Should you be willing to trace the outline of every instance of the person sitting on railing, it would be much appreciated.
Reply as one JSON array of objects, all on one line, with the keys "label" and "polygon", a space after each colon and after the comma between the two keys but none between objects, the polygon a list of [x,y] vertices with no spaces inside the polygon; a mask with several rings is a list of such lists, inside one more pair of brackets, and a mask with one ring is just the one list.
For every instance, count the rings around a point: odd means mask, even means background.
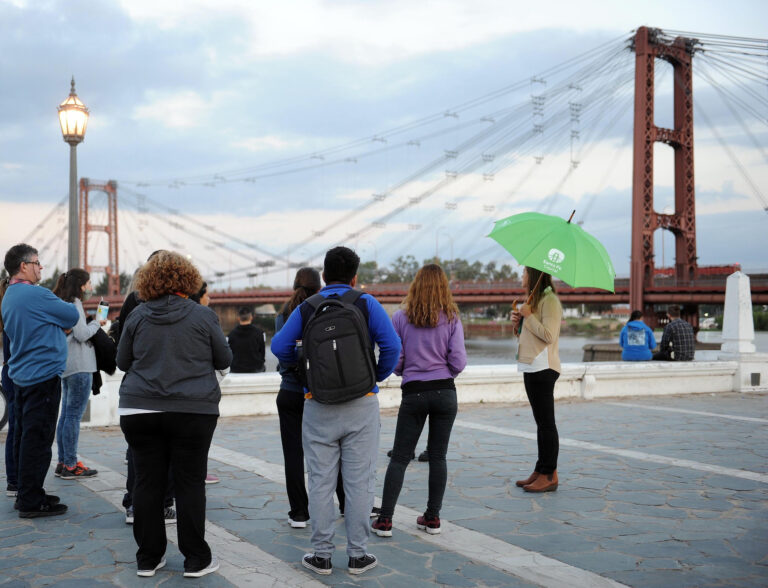
[{"label": "person sitting on railing", "polygon": [[652,350],[657,347],[657,341],[651,328],[642,321],[643,314],[641,310],[636,310],[631,313],[630,319],[627,324],[623,327],[619,338],[619,342],[622,349],[622,360],[627,361],[647,361],[653,358]]}]

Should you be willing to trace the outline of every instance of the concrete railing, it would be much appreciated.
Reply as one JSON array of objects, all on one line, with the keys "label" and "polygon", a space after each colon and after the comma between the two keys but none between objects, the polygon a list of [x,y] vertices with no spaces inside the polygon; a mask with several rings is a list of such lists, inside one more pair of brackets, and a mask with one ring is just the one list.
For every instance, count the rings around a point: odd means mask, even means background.
[{"label": "concrete railing", "polygon": [[[555,388],[556,399],[586,399],[629,396],[694,394],[698,393],[757,392],[768,391],[768,378],[764,374],[754,386],[755,378],[750,376],[752,368],[736,360],[721,361],[590,363],[563,364],[563,370]],[[456,380],[459,402],[464,403],[488,403],[521,402],[527,400],[523,383],[523,376],[514,365],[485,365],[468,367]],[[280,383],[279,373],[261,373],[257,374],[230,374],[221,382],[222,396],[220,408],[221,416],[276,415],[276,397]],[[117,405],[121,373],[106,377],[101,395],[91,398],[90,419],[82,424],[87,426],[104,426],[118,424]],[[380,385],[380,407],[389,408],[400,406],[400,377],[392,376]]]}]

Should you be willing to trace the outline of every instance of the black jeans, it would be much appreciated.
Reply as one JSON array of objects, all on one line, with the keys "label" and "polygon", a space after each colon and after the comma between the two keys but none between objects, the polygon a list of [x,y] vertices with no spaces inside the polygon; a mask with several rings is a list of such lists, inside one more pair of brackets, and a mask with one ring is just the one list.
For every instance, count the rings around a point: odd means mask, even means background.
[{"label": "black jeans", "polygon": [[158,564],[165,552],[167,543],[164,516],[165,491],[169,468],[173,470],[177,511],[177,528],[179,548],[185,558],[184,571],[197,571],[207,566],[211,560],[211,550],[205,539],[205,482],[208,454],[218,415],[160,412],[119,417],[121,428],[133,454],[136,474],[133,499],[135,521],[133,527],[134,537],[138,545],[137,562],[139,569],[152,569]]},{"label": "black jeans", "polygon": [[[302,393],[289,391],[281,388],[278,393],[276,401],[279,418],[287,491],[290,507],[289,518],[309,519],[308,499],[304,475],[304,455],[302,443],[302,427],[304,403],[304,397]],[[336,489],[340,510],[344,512],[345,502],[341,471],[339,471]]]},{"label": "black jeans", "polygon": [[14,442],[18,457],[17,465],[18,479],[18,501],[20,511],[37,510],[45,501],[44,481],[51,463],[52,453],[51,447],[54,439],[61,394],[61,380],[56,376],[48,380],[28,386],[17,386],[15,397],[15,423]]},{"label": "black jeans", "polygon": [[382,517],[392,518],[395,506],[401,490],[406,469],[411,459],[427,418],[429,416],[429,427],[427,449],[429,460],[428,498],[426,516],[437,517],[441,509],[447,478],[446,456],[452,428],[457,412],[457,400],[456,391],[452,389],[441,389],[403,394],[399,410],[391,459],[385,477],[381,513]]},{"label": "black jeans", "polygon": [[560,374],[552,369],[547,369],[540,371],[523,374],[526,393],[530,403],[537,428],[538,459],[534,468],[536,472],[547,475],[556,470],[559,451],[559,438],[555,420],[554,401],[554,386]]},{"label": "black jeans", "polygon": [[[127,466],[126,489],[123,499],[122,504],[124,508],[132,507],[133,501],[133,495],[135,483],[135,468],[132,449],[131,451],[130,446],[125,454],[128,462]],[[169,468],[165,494],[164,507],[172,507],[174,502],[173,476],[172,469]]]}]

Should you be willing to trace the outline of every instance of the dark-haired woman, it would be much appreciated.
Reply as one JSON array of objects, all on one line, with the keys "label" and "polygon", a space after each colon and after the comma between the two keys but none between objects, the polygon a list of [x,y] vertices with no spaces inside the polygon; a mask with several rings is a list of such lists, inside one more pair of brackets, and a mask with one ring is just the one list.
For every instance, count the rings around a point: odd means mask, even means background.
[{"label": "dark-haired woman", "polygon": [[399,410],[391,459],[385,477],[381,513],[371,527],[378,536],[388,537],[392,535],[392,520],[395,506],[401,490],[406,469],[411,459],[427,418],[429,418],[429,432],[427,448],[429,459],[428,497],[426,512],[416,520],[417,527],[431,534],[441,533],[440,513],[447,480],[446,456],[452,428],[457,412],[457,400],[454,378],[467,366],[463,330],[457,306],[452,297],[446,275],[439,265],[429,263],[419,270],[411,284],[402,309],[393,314],[392,323],[402,342],[400,358],[393,372],[402,376],[402,399]]},{"label": "dark-haired woman", "polygon": [[61,377],[62,387],[61,410],[57,428],[58,463],[54,474],[62,479],[72,479],[91,478],[97,475],[97,471],[86,467],[77,457],[80,425],[91,391],[93,373],[97,370],[95,351],[89,340],[106,321],[104,320],[87,323],[82,303],[93,295],[89,272],[79,268],[74,268],[60,275],[53,291],[62,300],[73,303],[79,312],[79,320],[67,336],[68,351],[66,367]]},{"label": "dark-haired woman", "polygon": [[546,492],[556,490],[558,486],[557,465],[559,450],[559,438],[555,420],[554,401],[554,386],[560,374],[559,345],[559,336],[562,317],[562,308],[553,286],[551,276],[533,268],[525,267],[522,282],[531,302],[524,305],[511,316],[519,339],[518,354],[518,368],[523,374],[525,388],[537,427],[538,458],[534,470],[528,478],[516,481],[516,485],[528,492]]},{"label": "dark-haired woman", "polygon": [[[304,474],[304,455],[302,441],[302,427],[304,404],[303,388],[297,376],[295,366],[277,365],[281,376],[281,383],[276,402],[279,416],[281,437],[284,459],[286,486],[290,505],[289,524],[295,528],[305,528],[310,517]],[[281,329],[292,312],[305,300],[318,292],[321,288],[321,278],[319,272],[313,268],[303,267],[297,271],[293,286],[293,295],[285,303],[275,319],[275,333]],[[336,491],[340,509],[343,514],[345,503],[345,498],[340,471]]]}]

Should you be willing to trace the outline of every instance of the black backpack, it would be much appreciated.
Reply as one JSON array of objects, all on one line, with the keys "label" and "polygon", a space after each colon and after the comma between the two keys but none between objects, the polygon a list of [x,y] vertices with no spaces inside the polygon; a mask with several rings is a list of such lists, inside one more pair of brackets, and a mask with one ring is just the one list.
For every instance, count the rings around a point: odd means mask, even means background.
[{"label": "black backpack", "polygon": [[314,399],[323,404],[338,404],[364,396],[372,391],[376,383],[376,364],[373,346],[368,329],[368,314],[366,302],[360,298],[363,292],[350,289],[340,297],[336,295],[326,297],[316,294],[307,299],[300,309],[304,325],[298,371],[303,372],[304,380]]}]

